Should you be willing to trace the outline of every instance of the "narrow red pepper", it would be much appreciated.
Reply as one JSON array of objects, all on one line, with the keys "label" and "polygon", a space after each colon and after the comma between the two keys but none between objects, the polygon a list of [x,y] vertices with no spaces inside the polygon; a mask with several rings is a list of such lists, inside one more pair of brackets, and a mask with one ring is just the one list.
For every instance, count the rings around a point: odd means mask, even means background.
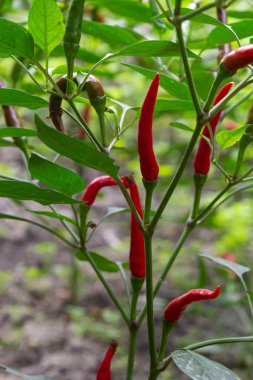
[{"label": "narrow red pepper", "polygon": [[[146,274],[145,263],[145,249],[144,240],[143,236],[136,219],[132,212],[131,214],[131,230],[130,253],[129,257],[130,267],[130,271],[132,276],[139,279],[144,279]],[[133,180],[129,187],[130,191],[130,195],[133,202],[140,217],[143,218],[142,207],[137,185]]]},{"label": "narrow red pepper", "polygon": [[[87,206],[91,206],[94,202],[96,198],[97,194],[101,188],[111,186],[115,186],[119,185],[117,183],[112,177],[105,175],[106,176],[101,176],[94,179],[86,188],[81,200],[85,202]],[[127,176],[122,176],[121,179],[125,186],[129,188],[129,180]]]},{"label": "narrow red pepper", "polygon": [[[209,144],[205,139],[206,138],[201,137],[198,148],[195,155],[194,164],[195,174],[207,175],[209,171],[211,162],[210,158],[211,154],[211,148]],[[218,103],[227,95],[234,83],[235,82],[230,82],[223,86],[215,98],[213,104],[214,106]],[[215,131],[221,115],[222,110],[215,115],[210,121],[211,130],[213,135],[215,134]],[[209,139],[211,138],[208,126],[206,124],[203,130],[202,135]]]},{"label": "narrow red pepper", "polygon": [[220,293],[220,286],[217,286],[215,290],[213,291],[206,289],[195,289],[190,291],[171,301],[168,305],[164,311],[163,316],[164,320],[170,323],[175,323],[179,320],[187,306],[194,302],[203,300],[214,299],[218,297]]},{"label": "narrow red pepper", "polygon": [[224,56],[224,57],[221,62],[221,68],[225,68],[225,69],[228,73],[232,75],[236,73],[237,71],[238,70],[243,68],[250,64],[253,64],[253,45],[247,45],[249,46],[244,46],[237,49]]},{"label": "narrow red pepper", "polygon": [[111,362],[114,355],[116,351],[118,344],[118,343],[116,340],[112,340],[110,346],[107,350],[105,355],[99,367],[97,374],[97,380],[111,380]]},{"label": "narrow red pepper", "polygon": [[154,181],[157,179],[159,172],[159,168],[154,152],[153,148],[152,127],[153,115],[159,84],[160,75],[157,73],[154,78],[148,91],[142,106],[140,118],[139,122],[138,135],[138,148],[140,164],[141,171],[143,179],[147,181]]}]

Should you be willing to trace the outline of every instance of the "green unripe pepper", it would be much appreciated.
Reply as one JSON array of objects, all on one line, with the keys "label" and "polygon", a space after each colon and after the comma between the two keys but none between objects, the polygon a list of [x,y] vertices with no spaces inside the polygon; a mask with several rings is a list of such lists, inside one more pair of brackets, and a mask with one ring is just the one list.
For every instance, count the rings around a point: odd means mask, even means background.
[{"label": "green unripe pepper", "polygon": [[69,8],[66,20],[66,29],[63,41],[64,50],[67,62],[68,68],[68,79],[72,79],[73,75],[74,61],[78,51],[81,37],[83,15],[83,11],[85,0],[72,0]]}]

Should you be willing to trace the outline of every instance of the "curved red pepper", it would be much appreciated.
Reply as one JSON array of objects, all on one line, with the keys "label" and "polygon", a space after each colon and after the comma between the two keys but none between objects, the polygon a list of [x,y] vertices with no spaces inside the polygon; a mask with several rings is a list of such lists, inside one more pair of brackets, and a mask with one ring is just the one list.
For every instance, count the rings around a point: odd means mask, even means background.
[{"label": "curved red pepper", "polygon": [[[201,137],[198,148],[196,152],[194,160],[194,164],[195,174],[207,175],[209,171],[211,162],[210,158],[211,154],[211,148],[208,142],[202,137]],[[230,82],[223,86],[215,98],[213,104],[214,106],[218,103],[227,95],[234,83],[235,82]],[[210,120],[210,124],[212,131],[212,133],[214,136],[217,125],[219,121],[222,110],[216,114],[213,119]],[[203,130],[202,135],[209,139],[211,138],[208,126],[206,124]]]},{"label": "curved red pepper", "polygon": [[112,340],[112,341],[99,367],[97,374],[97,380],[111,380],[111,371],[110,367],[111,365],[111,361],[116,351],[118,344],[118,343],[116,340]]},{"label": "curved red pepper", "polygon": [[[129,259],[130,265],[130,271],[132,276],[141,279],[145,278],[146,273],[145,264],[145,249],[144,240],[143,236],[136,219],[132,212],[131,214],[131,230],[130,253]],[[140,217],[143,218],[142,207],[138,190],[137,186],[135,182],[131,182],[129,187],[130,191],[130,195],[133,202]]]},{"label": "curved red pepper", "polygon": [[194,289],[175,299],[170,302],[164,311],[163,316],[164,320],[170,323],[174,323],[179,320],[182,314],[189,304],[198,301],[210,299],[214,299],[218,297],[220,293],[220,286],[217,286],[214,292],[206,289]]},{"label": "curved red pepper", "polygon": [[243,68],[250,64],[253,64],[253,45],[249,45],[247,46],[241,47],[235,50],[224,56],[224,57],[221,62],[221,64],[231,75],[236,73],[239,69]]},{"label": "curved red pepper", "polygon": [[[96,198],[97,194],[101,188],[111,186],[115,186],[119,185],[117,183],[112,177],[105,175],[106,176],[101,176],[94,179],[86,188],[81,200],[85,202],[87,206],[91,206],[94,202]],[[121,180],[128,189],[129,186],[129,179],[127,176],[123,176],[122,178],[121,176]]]},{"label": "curved red pepper", "polygon": [[152,129],[153,113],[157,95],[160,76],[158,72],[152,82],[142,106],[140,118],[139,122],[138,135],[138,148],[140,164],[141,172],[144,180],[149,181],[153,181],[157,179],[159,171],[159,167],[155,156],[153,148]]}]

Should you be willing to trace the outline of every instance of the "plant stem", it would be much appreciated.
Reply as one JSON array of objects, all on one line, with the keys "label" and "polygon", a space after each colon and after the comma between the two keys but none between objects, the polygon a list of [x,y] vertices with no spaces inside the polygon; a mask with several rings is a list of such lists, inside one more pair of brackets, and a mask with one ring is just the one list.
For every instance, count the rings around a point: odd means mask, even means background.
[{"label": "plant stem", "polygon": [[177,36],[179,47],[180,47],[181,55],[185,71],[186,76],[190,91],[192,99],[196,112],[197,120],[201,117],[202,113],[199,102],[195,86],[191,72],[190,68],[186,49],[183,36],[181,23],[176,23],[175,25]]},{"label": "plant stem", "polygon": [[88,260],[94,271],[106,290],[111,299],[120,313],[125,322],[126,322],[127,326],[129,326],[129,320],[124,310],[116,296],[101,272],[98,268],[91,255],[88,250],[85,249],[85,247],[82,247],[82,249]]},{"label": "plant stem", "polygon": [[68,102],[70,106],[74,112],[78,119],[79,123],[86,133],[91,141],[100,152],[102,152],[107,153],[105,149],[98,140],[89,128],[87,124],[83,119],[76,107],[72,99],[69,99]]},{"label": "plant stem", "polygon": [[183,15],[178,18],[178,21],[182,22],[187,21],[193,17],[207,10],[216,6],[217,5],[217,1],[215,1],[211,3],[201,7],[187,14]]},{"label": "plant stem", "polygon": [[135,326],[134,328],[130,327],[130,336],[129,349],[128,358],[127,371],[126,380],[132,380],[133,373],[134,367],[135,357],[136,347],[136,343],[137,333],[138,331]]},{"label": "plant stem", "polygon": [[234,103],[223,112],[222,113],[220,120],[221,121],[232,111],[244,102],[253,95],[253,90],[250,91],[250,92],[242,97],[236,102]]},{"label": "plant stem", "polygon": [[26,66],[16,57],[12,55],[11,54],[11,58],[13,58],[21,68],[25,71],[35,84],[39,87],[42,92],[45,92],[45,90],[38,82],[30,72]]},{"label": "plant stem", "polygon": [[[76,242],[78,245],[80,242],[78,237],[72,229],[68,226],[67,222],[63,221],[65,220],[59,219],[60,222],[63,226],[69,233]],[[56,214],[58,214],[58,213],[54,206],[52,205],[49,206],[52,211]]]},{"label": "plant stem", "polygon": [[[224,344],[234,343],[249,342],[253,342],[253,336],[248,336],[244,337],[236,337],[220,338],[201,342],[190,345],[186,347],[183,348],[186,350],[196,350],[205,347],[213,345]],[[165,370],[168,366],[172,360],[172,356],[170,355],[164,360],[164,364],[161,370]]]},{"label": "plant stem", "polygon": [[[190,226],[186,226],[183,231],[172,254],[169,260],[160,277],[154,288],[153,295],[153,297],[155,297],[164,281],[167,275],[182,247],[188,237],[192,231],[193,230],[193,226],[189,227]],[[147,309],[147,306],[145,306],[141,313],[139,317],[139,323],[141,323],[145,317]]]},{"label": "plant stem", "polygon": [[175,325],[169,323],[163,319],[162,324],[162,337],[159,352],[158,357],[158,361],[160,361],[161,362],[164,358],[165,355],[168,342],[168,338],[169,334]]},{"label": "plant stem", "polygon": [[152,373],[156,367],[157,359],[156,340],[155,335],[154,322],[153,299],[153,281],[152,258],[152,236],[145,234],[144,240],[145,240],[146,264],[146,296],[147,318],[148,332],[149,342],[150,364],[150,373]]},{"label": "plant stem", "polygon": [[106,131],[105,121],[105,117],[104,112],[103,113],[99,113],[98,115],[100,128],[101,137],[101,141],[104,148],[108,147],[107,146]]},{"label": "plant stem", "polygon": [[178,16],[180,15],[181,5],[181,0],[176,0],[175,3],[174,16]]}]

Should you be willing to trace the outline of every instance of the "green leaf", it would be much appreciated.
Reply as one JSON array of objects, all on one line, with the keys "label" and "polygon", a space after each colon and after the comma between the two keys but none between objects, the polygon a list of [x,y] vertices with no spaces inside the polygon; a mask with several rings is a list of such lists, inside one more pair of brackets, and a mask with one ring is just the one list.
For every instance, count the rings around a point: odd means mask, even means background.
[{"label": "green leaf", "polygon": [[226,268],[232,271],[241,279],[242,279],[244,273],[249,272],[250,270],[250,268],[246,267],[241,265],[222,258],[218,257],[201,254],[200,256]]},{"label": "green leaf", "polygon": [[220,131],[216,136],[216,140],[221,150],[232,146],[238,142],[241,138],[245,130],[247,129],[248,125],[244,125],[244,126],[231,130]]},{"label": "green leaf", "polygon": [[81,177],[75,173],[68,169],[57,164],[51,162],[33,153],[28,163],[29,171],[31,172],[32,176],[38,179],[43,183],[49,187],[69,196],[80,192],[85,188],[85,183]]},{"label": "green leaf", "polygon": [[37,215],[47,216],[47,217],[56,219],[65,221],[74,225],[76,225],[75,221],[72,219],[64,215],[58,213],[46,211],[37,211],[29,209],[25,209],[28,211]]},{"label": "green leaf", "polygon": [[28,108],[34,110],[32,109],[37,109],[41,108],[46,107],[48,106],[48,102],[44,99],[40,97],[32,95],[26,92],[21,90],[4,88],[0,88],[0,104],[3,105],[10,105]]},{"label": "green leaf", "polygon": [[43,205],[56,204],[70,204],[81,203],[78,201],[70,198],[64,195],[59,193],[52,190],[42,189],[38,187],[33,184],[27,182],[10,180],[0,180],[0,197],[8,198],[12,199],[21,200],[31,200],[39,203]]},{"label": "green leaf", "polygon": [[227,11],[227,16],[240,19],[240,20],[245,19],[253,19],[253,12],[248,10],[246,11],[230,10]]},{"label": "green leaf", "polygon": [[118,166],[114,164],[114,160],[109,157],[105,154],[100,152],[93,148],[87,143],[77,139],[73,137],[68,136],[48,126],[40,119],[38,115],[35,115],[35,122],[38,132],[38,136],[42,142],[55,151],[60,154],[84,166],[92,168],[110,175],[114,178],[116,177],[119,170]]},{"label": "green leaf", "polygon": [[2,369],[6,371],[6,373],[8,373],[18,377],[24,380],[54,380],[53,378],[45,376],[30,376],[15,370],[4,365],[0,364],[0,369]]},{"label": "green leaf", "polygon": [[[212,25],[218,26],[222,26],[224,27],[222,23],[218,20],[215,18],[203,13],[191,17],[189,21],[194,22]],[[180,12],[182,16],[190,13],[192,13],[193,10],[188,8],[181,8]],[[153,18],[164,18],[167,16],[171,17],[172,16],[170,11],[167,11]]]},{"label": "green leaf", "polygon": [[[122,49],[118,52],[113,54],[113,57],[118,56],[133,56],[154,57],[169,57],[167,56],[180,57],[181,55],[180,48],[178,44],[169,41],[161,40],[150,40],[146,41],[142,41],[128,46]],[[187,49],[188,56],[189,58],[200,59],[202,58]]]},{"label": "green leaf", "polygon": [[32,137],[37,136],[37,132],[31,129],[19,128],[12,128],[9,127],[5,128],[0,128],[0,138],[7,137]]},{"label": "green leaf", "polygon": [[60,44],[64,35],[65,31],[65,27],[63,21],[63,17],[62,13],[54,0],[34,0],[31,8],[29,12],[28,21],[28,26],[29,30],[33,37],[35,42],[46,54],[47,57],[55,47]]},{"label": "green leaf", "polygon": [[113,13],[119,16],[132,19],[140,23],[141,22],[151,23],[151,15],[150,8],[147,7],[139,2],[135,0],[109,0],[111,1],[105,0],[89,0],[89,3],[96,6],[102,7],[102,6],[108,9]]},{"label": "green leaf", "polygon": [[32,37],[30,33],[23,27],[16,23],[10,21],[0,17],[0,57],[7,57],[13,55],[31,58],[34,56],[34,42]]},{"label": "green leaf", "polygon": [[208,359],[201,355],[195,352],[187,350],[177,350],[172,353],[172,358],[176,366],[185,374],[191,379],[194,380],[241,380],[236,374],[229,369],[219,363],[213,361]]},{"label": "green leaf", "polygon": [[83,33],[91,35],[95,37],[99,38],[107,43],[112,46],[119,44],[127,45],[135,43],[144,37],[130,29],[125,28],[115,25],[108,25],[99,22],[84,20],[82,29]]},{"label": "green leaf", "polygon": [[[120,270],[119,269],[118,265],[114,262],[94,252],[89,252],[97,266],[101,271],[108,272],[117,272]],[[76,257],[81,261],[88,261],[87,256],[83,251],[79,250],[76,253]]]},{"label": "green leaf", "polygon": [[158,114],[163,112],[176,111],[189,111],[194,110],[194,106],[192,102],[191,101],[183,100],[171,100],[161,99],[157,99],[155,107],[155,114]]},{"label": "green leaf", "polygon": [[[211,31],[212,32],[208,35],[207,42],[207,46],[210,47],[214,47],[220,44],[236,41],[236,36],[232,32],[227,29],[223,27],[218,27]],[[241,39],[252,36],[252,20],[244,20],[236,23],[230,24],[230,26],[235,33],[239,39]]]},{"label": "green leaf", "polygon": [[186,125],[180,122],[170,122],[170,124],[169,125],[178,129],[184,130],[189,132],[193,132],[193,129]]},{"label": "green leaf", "polygon": [[7,141],[3,139],[0,139],[0,147],[11,147],[15,146],[15,144],[11,142]]},{"label": "green leaf", "polygon": [[[188,100],[192,99],[187,85],[176,80],[166,75],[162,74],[160,74],[160,86],[166,91],[172,95],[179,99]],[[141,67],[129,64],[122,64],[127,67],[128,67],[150,79],[153,79],[157,71],[153,70],[145,69]]]}]

